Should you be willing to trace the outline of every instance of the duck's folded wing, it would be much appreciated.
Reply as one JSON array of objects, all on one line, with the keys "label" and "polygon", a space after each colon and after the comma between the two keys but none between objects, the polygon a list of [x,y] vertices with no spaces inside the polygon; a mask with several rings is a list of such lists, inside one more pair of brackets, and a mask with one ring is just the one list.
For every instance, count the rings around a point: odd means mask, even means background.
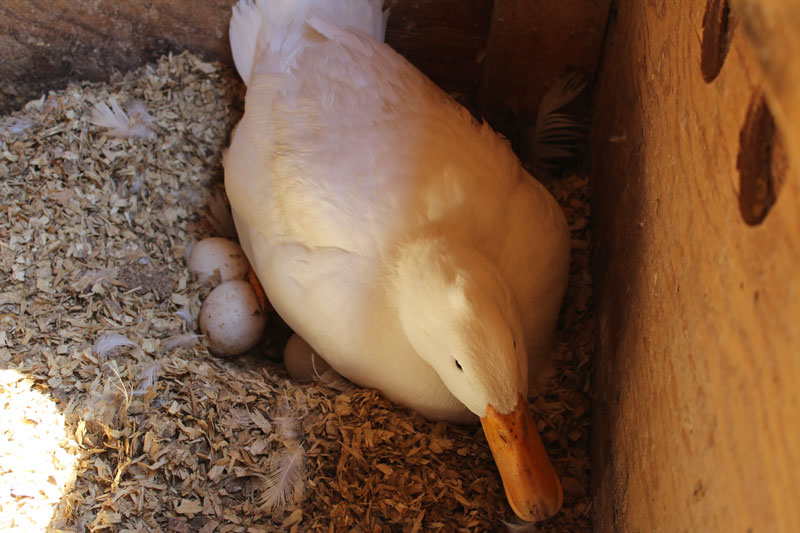
[{"label": "duck's folded wing", "polygon": [[339,350],[348,351],[351,347],[347,345],[348,332],[358,332],[368,328],[375,302],[374,295],[381,282],[374,261],[354,253],[335,247],[310,248],[295,242],[287,242],[267,247],[255,247],[254,268],[266,290],[272,304],[286,322],[310,344],[323,353],[322,346],[328,344],[337,346]]}]

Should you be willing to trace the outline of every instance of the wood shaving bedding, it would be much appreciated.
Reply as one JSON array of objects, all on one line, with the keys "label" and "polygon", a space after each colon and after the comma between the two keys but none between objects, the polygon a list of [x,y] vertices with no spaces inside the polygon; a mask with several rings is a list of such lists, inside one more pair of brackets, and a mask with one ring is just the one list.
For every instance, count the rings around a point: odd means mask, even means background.
[{"label": "wood shaving bedding", "polygon": [[[247,355],[230,361],[211,357],[193,330],[201,302],[211,289],[190,276],[184,262],[185,251],[199,239],[226,231],[207,217],[207,206],[221,191],[221,154],[242,108],[243,88],[230,71],[185,53],[99,84],[77,83],[27,104],[20,112],[0,118],[0,276],[0,398],[5,410],[0,422],[7,449],[0,452],[0,524],[6,529],[36,525],[44,504],[50,529],[68,531],[268,532],[277,531],[502,531],[515,522],[481,429],[430,422],[381,398],[375,391],[318,383],[298,384],[289,380],[278,359],[290,331],[272,314],[264,340]],[[589,531],[589,360],[593,349],[592,282],[588,265],[589,225],[588,179],[578,175],[547,183],[571,220],[573,252],[571,280],[557,334],[555,379],[533,406],[541,434],[566,490],[562,513],[536,531]],[[121,139],[91,121],[94,107],[113,102],[133,117],[147,117],[145,134]],[[27,442],[14,439],[31,415],[21,404],[33,390],[57,410],[53,429],[28,432]],[[290,457],[303,461],[281,507],[265,504],[266,482]],[[33,488],[19,489],[23,467],[11,458],[15,453],[41,455],[42,471],[48,462],[60,473],[57,483],[36,472]],[[30,439],[51,439],[58,434],[56,448],[31,446]],[[63,495],[52,496],[61,479],[67,479]]]}]

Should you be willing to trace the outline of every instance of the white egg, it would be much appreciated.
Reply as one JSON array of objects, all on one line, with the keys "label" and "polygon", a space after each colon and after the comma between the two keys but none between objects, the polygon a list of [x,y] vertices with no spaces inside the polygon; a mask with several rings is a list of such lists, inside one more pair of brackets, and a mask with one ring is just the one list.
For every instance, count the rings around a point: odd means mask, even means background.
[{"label": "white egg", "polygon": [[218,237],[212,237],[200,241],[194,245],[187,259],[187,267],[202,281],[206,281],[212,277],[218,271],[221,282],[237,279],[244,279],[249,269],[249,263],[241,247],[232,241]]},{"label": "white egg", "polygon": [[261,336],[267,320],[266,314],[261,309],[251,286],[246,281],[235,280],[225,282],[213,289],[202,305],[199,318],[200,330],[206,338],[208,349],[218,355],[229,356],[241,354],[255,345]]},{"label": "white egg", "polygon": [[299,381],[308,381],[318,379],[330,367],[299,335],[295,334],[289,339],[284,350],[284,363],[288,373],[291,377]]}]

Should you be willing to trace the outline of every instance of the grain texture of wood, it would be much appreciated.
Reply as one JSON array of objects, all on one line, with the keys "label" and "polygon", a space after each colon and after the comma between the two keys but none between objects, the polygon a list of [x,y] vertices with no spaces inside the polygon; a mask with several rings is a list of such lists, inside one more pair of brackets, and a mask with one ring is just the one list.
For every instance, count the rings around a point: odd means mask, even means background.
[{"label": "grain texture of wood", "polygon": [[[612,12],[593,100],[592,142],[594,258],[597,288],[597,350],[594,363],[594,402],[592,455],[594,528],[596,532],[703,531],[800,531],[800,433],[797,428],[800,412],[800,178],[797,149],[787,142],[798,134],[797,121],[787,121],[773,108],[779,133],[759,143],[759,131],[769,132],[771,128],[750,128],[741,136],[746,121],[759,106],[760,93],[775,84],[743,30],[749,24],[739,19],[719,74],[711,82],[704,81],[701,64],[705,2],[697,0],[639,2],[620,0]],[[778,160],[783,135],[790,164],[772,162],[763,172],[780,173],[783,180],[774,204],[760,223],[748,225],[741,215],[739,162],[748,160],[739,151],[758,148]],[[796,54],[782,66],[786,73],[798,69]],[[796,8],[783,7],[787,21],[798,15]],[[764,1],[763,9],[779,4]]]},{"label": "grain texture of wood", "polygon": [[0,65],[0,112],[7,112],[51,89],[64,87],[69,80],[106,80],[113,71],[129,71],[169,51],[188,49],[203,52],[203,56],[231,62],[227,36],[227,28],[232,0],[201,0],[196,2],[160,0],[150,0],[146,2],[119,2],[112,0],[98,0],[91,2],[74,2],[67,0],[8,0],[0,4],[0,49],[4,50]]},{"label": "grain texture of wood", "polygon": [[490,30],[493,0],[478,0],[467,2],[460,0],[385,0],[385,6],[390,10],[385,41],[445,90],[456,94],[462,102],[476,105],[481,82],[482,56]]},{"label": "grain texture of wood", "polygon": [[485,55],[481,93],[481,111],[498,129],[505,130],[505,121],[515,121],[517,117],[534,118],[542,94],[560,77],[571,71],[581,72],[589,81],[594,76],[611,0],[572,0],[561,2],[538,0],[495,0],[491,29]]},{"label": "grain texture of wood", "polygon": [[[233,0],[150,0],[146,2],[118,2],[114,0],[97,0],[90,2],[72,2],[65,0],[9,0],[0,4],[0,100],[0,113],[7,112],[51,89],[64,87],[69,80],[104,80],[115,70],[123,72],[137,68],[169,51],[191,50],[206,59],[232,64],[228,41],[228,23]],[[474,100],[480,84],[480,55],[485,46],[491,20],[492,0],[478,0],[474,2],[419,0],[389,0],[385,3],[391,10],[387,34],[388,42],[444,88]]]},{"label": "grain texture of wood", "polygon": [[800,124],[800,60],[800,30],[800,2],[780,0],[731,0],[731,6],[737,18],[741,23],[741,30],[754,49],[765,78],[764,88],[775,118],[785,131],[785,135],[793,153],[800,154],[800,129],[791,127],[792,124]]}]

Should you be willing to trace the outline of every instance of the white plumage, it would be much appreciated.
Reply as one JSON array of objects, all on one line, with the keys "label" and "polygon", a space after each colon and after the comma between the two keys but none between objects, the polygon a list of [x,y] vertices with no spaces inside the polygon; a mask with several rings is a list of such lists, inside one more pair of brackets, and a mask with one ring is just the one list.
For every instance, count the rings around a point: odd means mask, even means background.
[{"label": "white plumage", "polygon": [[[487,416],[487,406],[502,414],[514,412],[520,393],[527,396],[529,375],[534,379],[545,365],[568,275],[569,237],[562,211],[550,194],[521,167],[506,141],[467,112],[382,41],[386,20],[379,0],[242,0],[236,5],[230,27],[234,60],[247,88],[244,116],[237,127],[224,160],[226,187],[241,243],[274,308],[331,366],[356,383],[381,390],[389,398],[434,419],[465,421]],[[554,513],[552,501],[539,516]]]},{"label": "white plumage", "polygon": [[[421,259],[457,247],[494,267],[515,298],[524,338],[535,369],[545,360],[567,277],[569,243],[561,209],[543,187],[523,170],[506,141],[482,125],[379,39],[384,31],[379,2],[344,0],[323,3],[330,18],[311,0],[303,2],[273,1],[238,3],[231,23],[233,54],[243,78],[249,80],[245,116],[238,126],[225,159],[226,186],[242,244],[271,301],[287,322],[342,374],[363,385],[377,387],[392,398],[435,418],[465,419],[466,410],[448,396],[426,362],[405,360],[414,353],[398,320],[398,299],[438,315],[437,302],[430,300],[432,276],[449,273],[434,271]],[[356,23],[353,12],[372,14],[360,27],[373,28],[373,36],[347,29]],[[397,383],[396,376],[419,371],[415,384]],[[337,14],[344,13],[345,27],[336,25]],[[259,33],[238,34],[237,28],[253,31],[257,26]],[[439,265],[456,273],[456,265]]]}]

